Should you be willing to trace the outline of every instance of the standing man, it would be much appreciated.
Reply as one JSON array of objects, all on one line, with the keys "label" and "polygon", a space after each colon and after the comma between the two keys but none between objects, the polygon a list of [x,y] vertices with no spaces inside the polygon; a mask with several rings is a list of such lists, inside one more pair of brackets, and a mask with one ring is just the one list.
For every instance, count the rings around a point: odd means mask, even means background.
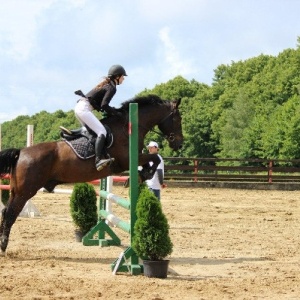
[{"label": "standing man", "polygon": [[160,200],[160,192],[161,188],[165,187],[164,182],[163,184],[164,176],[164,162],[162,157],[158,153],[159,149],[157,143],[151,140],[147,147],[148,150],[150,154],[157,154],[159,157],[161,161],[157,168],[157,169],[153,176],[151,180],[146,180],[146,183],[149,189],[153,192],[156,197]]}]

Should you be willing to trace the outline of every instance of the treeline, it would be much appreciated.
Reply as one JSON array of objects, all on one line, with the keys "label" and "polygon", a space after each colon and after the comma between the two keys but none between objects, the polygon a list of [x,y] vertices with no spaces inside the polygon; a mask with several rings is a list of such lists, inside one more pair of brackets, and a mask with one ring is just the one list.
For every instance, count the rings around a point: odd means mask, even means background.
[{"label": "treeline", "polygon": [[[298,43],[296,49],[286,49],[277,56],[262,55],[242,61],[233,62],[229,65],[219,65],[214,71],[213,82],[211,86],[193,80],[189,81],[179,75],[166,83],[159,84],[151,90],[145,89],[139,94],[156,94],[164,99],[182,98],[181,108],[183,129],[185,140],[184,147],[180,153],[173,153],[163,138],[154,133],[150,133],[146,138],[145,143],[152,139],[157,140],[162,147],[161,154],[165,156],[198,157],[249,158],[266,158],[287,159],[300,158],[300,39],[298,36]],[[20,116],[13,120],[2,124],[2,148],[15,147],[24,147],[26,143],[26,127],[29,123],[34,125],[34,142],[51,141],[60,139],[58,127],[62,125],[71,128],[77,128],[79,124],[74,115],[74,111],[64,112],[60,110],[51,114],[43,111],[33,116]]]}]

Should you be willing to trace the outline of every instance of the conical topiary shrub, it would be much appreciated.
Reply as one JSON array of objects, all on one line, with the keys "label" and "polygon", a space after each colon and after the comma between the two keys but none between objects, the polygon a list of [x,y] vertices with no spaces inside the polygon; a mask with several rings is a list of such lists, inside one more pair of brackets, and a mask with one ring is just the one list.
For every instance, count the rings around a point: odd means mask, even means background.
[{"label": "conical topiary shrub", "polygon": [[94,226],[95,226],[98,220],[97,211],[97,197],[96,192],[94,188],[91,184],[85,183],[76,183],[74,186],[73,191],[70,198],[70,208],[71,216],[75,225],[77,231],[79,231],[84,235]]},{"label": "conical topiary shrub", "polygon": [[162,260],[172,253],[173,247],[169,234],[169,227],[167,219],[162,210],[161,203],[157,198],[148,188],[144,183],[140,187],[140,192],[136,209],[137,219],[134,228],[134,234],[132,247],[138,256],[144,259],[154,261]]}]

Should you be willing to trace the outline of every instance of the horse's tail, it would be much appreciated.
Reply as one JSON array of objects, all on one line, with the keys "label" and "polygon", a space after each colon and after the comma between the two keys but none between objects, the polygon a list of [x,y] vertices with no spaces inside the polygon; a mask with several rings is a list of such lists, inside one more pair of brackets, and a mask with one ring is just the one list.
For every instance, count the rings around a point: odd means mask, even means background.
[{"label": "horse's tail", "polygon": [[9,173],[14,169],[17,162],[19,158],[20,153],[20,149],[12,148],[11,149],[7,149],[0,152],[0,177],[4,175],[5,174]]}]

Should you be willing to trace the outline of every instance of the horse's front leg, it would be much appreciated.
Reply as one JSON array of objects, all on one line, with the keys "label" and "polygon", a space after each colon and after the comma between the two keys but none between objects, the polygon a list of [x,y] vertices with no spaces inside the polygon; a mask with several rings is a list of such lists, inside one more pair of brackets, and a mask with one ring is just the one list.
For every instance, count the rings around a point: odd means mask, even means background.
[{"label": "horse's front leg", "polygon": [[156,154],[140,154],[139,157],[139,165],[142,166],[142,170],[139,171],[139,175],[140,175],[142,181],[144,181],[152,178],[155,173],[158,166],[161,161],[158,155]]}]

